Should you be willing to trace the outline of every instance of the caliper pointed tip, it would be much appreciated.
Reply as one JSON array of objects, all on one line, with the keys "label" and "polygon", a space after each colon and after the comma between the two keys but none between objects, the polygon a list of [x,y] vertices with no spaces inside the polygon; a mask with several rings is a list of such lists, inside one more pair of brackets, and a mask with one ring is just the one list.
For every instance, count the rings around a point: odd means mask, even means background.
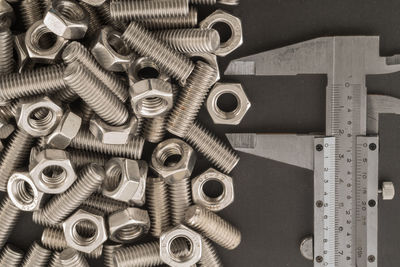
[{"label": "caliper pointed tip", "polygon": [[232,133],[230,134],[226,134],[226,136],[232,147],[236,150],[240,151],[244,149],[252,149],[256,147],[256,134],[236,134]]}]

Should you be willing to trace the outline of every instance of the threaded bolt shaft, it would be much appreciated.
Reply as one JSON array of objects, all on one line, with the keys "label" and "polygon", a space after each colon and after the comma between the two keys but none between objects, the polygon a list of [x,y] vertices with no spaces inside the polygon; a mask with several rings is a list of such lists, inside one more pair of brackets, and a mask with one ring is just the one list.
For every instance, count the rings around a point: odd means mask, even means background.
[{"label": "threaded bolt shaft", "polygon": [[105,267],[115,267],[113,260],[114,255],[116,251],[122,247],[122,245],[120,244],[113,245],[109,244],[111,245],[104,245],[103,249],[104,263]]},{"label": "threaded bolt shaft", "polygon": [[189,11],[189,5],[188,0],[155,0],[137,1],[122,0],[111,2],[110,7],[111,17],[116,20],[121,21],[125,21],[140,20],[154,18],[172,17],[181,16],[187,15]]},{"label": "threaded bolt shaft", "polygon": [[227,249],[231,250],[235,248],[240,244],[241,240],[241,234],[239,230],[235,227],[220,217],[216,214],[202,207],[197,205],[193,205],[187,210],[184,221],[185,224],[203,234],[203,235],[219,245]]},{"label": "threaded bolt shaft", "polygon": [[198,23],[198,13],[196,8],[192,7],[190,7],[188,15],[175,17],[159,18],[149,19],[140,21],[140,24],[144,26],[146,28],[150,30],[163,30],[168,29],[191,28],[195,28]]},{"label": "threaded bolt shaft", "polygon": [[11,200],[7,195],[2,201],[0,205],[0,222],[1,220],[0,227],[0,250],[4,246],[10,234],[18,219],[20,212],[20,211],[12,202]]},{"label": "threaded bolt shaft", "polygon": [[133,134],[136,136],[140,136],[142,134],[144,126],[144,124],[146,120],[144,117],[141,117],[136,115],[137,119],[137,125],[136,132]]},{"label": "threaded bolt shaft", "polygon": [[175,29],[169,30],[156,32],[156,36],[160,39],[164,41],[176,50],[182,53],[207,52],[211,53],[215,52],[220,46],[220,37],[218,32],[214,29]]},{"label": "threaded bolt shaft", "polygon": [[128,121],[129,117],[129,113],[123,102],[116,97],[107,87],[88,70],[79,63],[76,62],[67,66],[64,75],[64,79],[65,83],[79,95],[103,120],[111,125],[118,126],[122,125]]},{"label": "threaded bolt shaft", "polygon": [[221,267],[223,266],[221,260],[216,251],[213,245],[209,240],[203,237],[202,240],[202,256],[199,262],[200,266],[205,267],[211,266],[216,267]]},{"label": "threaded bolt shaft", "polygon": [[0,107],[0,117],[6,121],[10,121],[10,120],[15,118],[17,114],[17,112],[19,101],[17,98],[16,100],[12,101],[8,104]]},{"label": "threaded bolt shaft", "polygon": [[104,144],[92,135],[90,131],[86,129],[81,129],[76,136],[71,142],[70,147],[90,151],[97,152],[117,157],[121,157],[133,159],[140,159],[141,157],[144,145],[144,139],[140,137],[135,137],[130,140],[127,144],[122,145],[118,145]]},{"label": "threaded bolt shaft", "polygon": [[168,191],[167,186],[163,178],[153,178],[149,177],[147,180],[146,191],[146,200],[151,224],[150,233],[155,237],[160,237],[163,231],[165,231],[170,225],[170,217],[169,212],[170,210],[168,196]]},{"label": "threaded bolt shaft", "polygon": [[79,252],[71,248],[67,248],[63,250],[60,255],[60,261],[62,265],[63,266],[86,267],[90,267],[87,261],[83,255]]},{"label": "threaded bolt shaft", "polygon": [[55,251],[52,255],[52,256],[49,263],[49,267],[62,267],[60,260],[60,253],[59,251]]},{"label": "threaded bolt shaft", "polygon": [[142,267],[147,266],[157,266],[163,263],[160,257],[159,252],[159,241],[154,241],[156,242],[145,243],[119,249],[115,252],[114,257],[114,263],[119,267],[142,266]]},{"label": "threaded bolt shaft", "polygon": [[106,161],[109,158],[102,154],[89,151],[80,150],[74,149],[68,149],[69,157],[71,161],[75,166],[75,167],[79,169],[90,163],[95,163],[101,166],[104,166]]},{"label": "threaded bolt shaft", "polygon": [[106,215],[122,210],[128,207],[128,204],[124,202],[118,201],[104,196],[100,194],[94,193],[87,199],[83,202],[82,206],[86,206],[87,207],[96,209],[100,211]]},{"label": "threaded bolt shaft", "polygon": [[13,37],[11,32],[9,28],[4,27],[0,27],[0,75],[8,74],[12,72],[14,68],[13,51]]},{"label": "threaded bolt shaft", "polygon": [[30,248],[22,263],[21,267],[46,267],[48,262],[51,255],[51,251],[42,247],[35,241]]},{"label": "threaded bolt shaft", "polygon": [[70,64],[76,61],[80,63],[84,66],[114,94],[122,101],[125,102],[129,95],[128,90],[128,86],[122,80],[117,78],[114,74],[109,72],[105,70],[98,64],[96,60],[90,52],[83,45],[78,42],[74,41],[69,44],[64,50],[62,56],[65,63]]},{"label": "threaded bolt shaft", "polygon": [[190,3],[196,5],[215,5],[217,2],[217,0],[190,0]]},{"label": "threaded bolt shaft", "polygon": [[86,32],[85,38],[89,40],[101,29],[102,25],[100,20],[94,7],[84,2],[80,1],[79,4],[86,10],[88,14],[89,22],[87,33]]},{"label": "threaded bolt shaft", "polygon": [[83,203],[93,192],[95,192],[102,183],[105,177],[105,173],[104,168],[94,163],[84,167],[81,171],[80,176],[74,184],[65,192],[61,194],[54,196],[47,204],[43,209],[43,216],[51,223],[55,224],[60,222],[64,219]]},{"label": "threaded bolt shaft", "polygon": [[1,253],[0,258],[0,266],[15,267],[19,267],[23,257],[23,251],[13,246],[8,244],[3,250]]},{"label": "threaded bolt shaft", "polygon": [[145,119],[143,126],[143,136],[146,141],[153,143],[157,143],[161,142],[164,138],[166,131],[167,117],[165,116],[160,116],[158,117]]},{"label": "threaded bolt shaft", "polygon": [[25,0],[21,1],[19,6],[22,19],[24,25],[27,30],[31,26],[36,22],[42,19],[42,12],[41,5],[40,1],[36,0]]},{"label": "threaded bolt shaft", "polygon": [[21,73],[14,73],[2,76],[2,79],[0,79],[0,99],[4,100],[8,100],[28,96],[44,94],[49,94],[67,88],[63,79],[63,75],[65,67],[61,65],[56,65],[54,66],[45,67],[38,69],[32,70]]},{"label": "threaded bolt shaft", "polygon": [[7,191],[7,183],[9,178],[15,170],[20,167],[24,164],[25,160],[29,158],[30,150],[34,143],[34,138],[24,131],[19,129],[17,129],[12,135],[10,140],[1,155],[0,160],[0,191]]},{"label": "threaded bolt shaft", "polygon": [[173,225],[177,225],[181,224],[185,216],[186,209],[192,204],[191,196],[191,192],[190,181],[189,176],[179,181],[175,181],[168,185],[168,189],[170,198],[171,206],[171,220]]},{"label": "threaded bolt shaft", "polygon": [[169,75],[177,79],[183,84],[194,68],[194,64],[184,55],[176,51],[160,40],[152,33],[147,30],[142,26],[135,22],[131,22],[126,31],[123,33],[122,38],[128,46],[143,56],[148,57],[152,60]]},{"label": "threaded bolt shaft", "polygon": [[195,122],[189,130],[187,134],[183,139],[192,145],[195,149],[201,153],[214,165],[226,173],[230,173],[237,164],[240,159],[236,152],[229,147],[225,145],[222,141],[198,122]]},{"label": "threaded bolt shaft", "polygon": [[82,101],[81,101],[79,106],[80,110],[80,114],[82,119],[82,123],[84,124],[88,124],[93,116],[95,114],[93,110],[86,102]]},{"label": "threaded bolt shaft", "polygon": [[177,102],[170,115],[169,120],[167,125],[167,129],[169,132],[182,138],[186,135],[195,120],[209,90],[216,80],[216,70],[206,63],[200,61],[197,62],[194,70],[187,80],[187,83],[185,87],[181,92],[178,98]]},{"label": "threaded bolt shaft", "polygon": [[32,213],[32,221],[36,224],[46,227],[50,227],[56,229],[62,229],[62,223],[53,224],[48,221],[47,220],[44,216],[42,210],[37,210]]},{"label": "threaded bolt shaft", "polygon": [[111,16],[110,6],[110,2],[106,2],[101,5],[97,7],[96,8],[103,25],[110,25],[115,29],[119,31],[125,31],[127,26],[124,22],[114,20]]}]

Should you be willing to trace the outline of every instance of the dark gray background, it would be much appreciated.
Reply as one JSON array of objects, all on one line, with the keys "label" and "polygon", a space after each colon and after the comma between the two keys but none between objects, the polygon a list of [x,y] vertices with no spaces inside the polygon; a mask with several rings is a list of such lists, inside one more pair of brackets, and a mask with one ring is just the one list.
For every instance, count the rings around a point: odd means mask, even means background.
[{"label": "dark gray background", "polygon": [[[298,248],[299,242],[303,236],[313,232],[313,174],[309,171],[240,153],[241,161],[232,173],[235,183],[236,201],[220,215],[240,228],[243,236],[242,244],[235,251],[228,251],[218,248],[225,266],[234,267],[252,266],[285,267],[304,267],[313,265],[301,257]],[[243,0],[238,8],[229,8],[234,14],[242,18],[245,44],[231,55],[220,60],[221,70],[225,69],[229,60],[321,36],[344,35],[381,35],[381,55],[388,56],[400,52],[400,2],[396,0]],[[252,103],[252,107],[240,126],[230,127],[214,126],[206,111],[202,110],[200,120],[224,139],[224,132],[279,132],[298,133],[323,132],[325,128],[325,92],[326,76],[298,76],[296,77],[224,77],[223,81],[242,82]],[[379,267],[393,267],[400,265],[400,254],[398,250],[400,218],[399,214],[400,198],[396,197],[395,201],[379,202]],[[393,180],[400,192],[400,166],[399,162],[400,150],[400,117],[388,115],[382,117],[380,132],[381,141],[380,162],[380,176],[382,180]],[[34,239],[40,239],[41,228],[31,223],[31,214],[27,213],[22,216],[9,241],[26,250]],[[380,93],[400,97],[400,73],[368,77],[369,93]],[[194,174],[202,172],[209,166],[205,159],[200,159]],[[213,8],[202,8],[202,17],[209,13]],[[146,147],[146,158],[151,152],[151,147]],[[102,262],[98,261],[91,266],[100,266]]]}]

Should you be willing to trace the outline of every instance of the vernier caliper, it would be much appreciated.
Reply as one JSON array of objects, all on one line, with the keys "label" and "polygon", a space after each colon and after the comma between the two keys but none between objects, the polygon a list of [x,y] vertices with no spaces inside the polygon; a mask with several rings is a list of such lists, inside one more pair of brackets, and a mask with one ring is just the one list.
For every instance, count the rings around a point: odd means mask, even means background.
[{"label": "vernier caliper", "polygon": [[[379,114],[384,113],[400,114],[400,100],[389,96],[373,95],[367,96],[366,75],[391,73],[400,71],[400,61],[397,56],[385,58],[379,56],[379,37],[349,36],[319,38],[278,49],[269,51],[232,61],[224,74],[229,75],[286,75],[309,74],[328,74],[328,80],[326,98],[326,133],[321,135],[233,134],[227,135],[233,147],[237,150],[304,168],[314,170],[314,232],[313,239],[305,239],[302,244],[303,255],[314,261],[314,267],[377,267],[377,209],[378,193],[383,190],[384,199],[394,198],[394,188],[392,183],[384,183],[380,190],[378,183],[378,158],[379,152],[378,125]],[[311,253],[307,253],[307,245],[310,249]]]}]

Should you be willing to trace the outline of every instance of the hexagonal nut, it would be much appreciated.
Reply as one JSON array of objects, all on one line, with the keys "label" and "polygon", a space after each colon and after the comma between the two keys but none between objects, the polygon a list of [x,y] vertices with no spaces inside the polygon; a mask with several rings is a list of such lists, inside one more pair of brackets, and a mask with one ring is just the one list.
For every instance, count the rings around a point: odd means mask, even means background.
[{"label": "hexagonal nut", "polygon": [[[243,88],[241,84],[235,83],[217,83],[213,88],[210,93],[207,100],[207,109],[212,119],[215,124],[238,125],[242,120],[251,106],[251,104],[245,93]],[[218,103],[219,97],[225,94],[230,94],[234,96],[237,102],[236,108],[231,111],[224,111],[219,108]]]},{"label": "hexagonal nut", "polygon": [[73,184],[77,177],[75,172],[73,163],[69,160],[69,153],[63,150],[51,149],[46,149],[39,152],[34,159],[29,165],[30,174],[34,183],[39,190],[45,193],[52,194],[58,194],[64,192]]},{"label": "hexagonal nut", "polygon": [[138,239],[144,235],[149,231],[150,227],[150,219],[147,211],[136,208],[129,207],[123,210],[116,212],[109,216],[108,222],[110,235],[109,238],[113,241],[119,243],[129,243]]},{"label": "hexagonal nut", "polygon": [[138,122],[136,117],[132,115],[128,122],[123,125],[119,126],[115,126],[109,125],[105,122],[98,116],[94,116],[90,121],[89,131],[100,141],[105,144],[124,144],[128,143],[131,138],[137,130]]},{"label": "hexagonal nut", "polygon": [[99,31],[96,37],[93,42],[91,49],[93,55],[101,66],[107,70],[111,71],[118,72],[126,71],[134,55],[131,51],[125,44],[121,38],[122,34],[115,30],[110,26],[106,26]]},{"label": "hexagonal nut", "polygon": [[161,116],[168,113],[173,106],[174,100],[171,83],[164,81],[160,79],[148,79],[137,82],[133,85],[129,91],[131,98],[131,103],[133,110],[135,114],[141,117],[150,118]]},{"label": "hexagonal nut", "polygon": [[[89,212],[82,209],[79,209],[63,223],[63,228],[66,241],[68,246],[82,252],[87,253],[91,253],[104,243],[107,239],[107,232],[105,220],[103,216],[94,214]],[[97,230],[90,234],[90,236],[86,234],[82,234],[80,230],[78,229],[80,224],[89,224]]]},{"label": "hexagonal nut", "polygon": [[146,162],[141,160],[133,160],[121,158],[112,158],[105,164],[106,178],[103,184],[103,195],[121,201],[141,206],[145,203],[145,194],[148,166]]},{"label": "hexagonal nut", "polygon": [[[20,100],[16,118],[18,127],[24,130],[29,134],[35,137],[45,136],[51,133],[57,126],[63,115],[63,110],[60,104],[45,96],[36,98]],[[38,115],[40,112],[40,116]]]},{"label": "hexagonal nut", "polygon": [[107,0],[82,0],[82,2],[86,3],[92,6],[99,6],[103,5],[106,1]]},{"label": "hexagonal nut", "polygon": [[142,80],[149,79],[160,79],[167,82],[170,81],[170,77],[162,70],[158,67],[158,66],[154,61],[147,57],[138,57],[131,63],[128,69],[128,72],[129,84],[131,87],[136,83]]},{"label": "hexagonal nut", "polygon": [[30,211],[39,210],[43,203],[44,197],[44,193],[39,191],[33,182],[28,172],[16,172],[10,176],[7,186],[7,191],[10,198],[16,207],[23,211]]},{"label": "hexagonal nut", "polygon": [[53,33],[66,39],[80,39],[84,37],[88,29],[89,21],[89,15],[85,9],[77,2],[73,0],[53,0],[51,6],[47,12],[44,18],[43,22]]},{"label": "hexagonal nut", "polygon": [[0,139],[5,139],[7,138],[14,132],[15,128],[13,124],[9,123],[3,119],[1,117],[0,119]]},{"label": "hexagonal nut", "polygon": [[51,134],[45,137],[44,138],[44,143],[48,146],[54,148],[60,149],[64,149],[68,147],[72,140],[77,134],[80,128],[82,123],[82,119],[77,115],[69,110],[66,110],[60,122]]},{"label": "hexagonal nut", "polygon": [[[169,230],[161,235],[160,240],[160,256],[162,261],[168,265],[172,267],[186,267],[194,265],[201,259],[202,253],[202,240],[201,235],[183,225],[180,225],[176,227]],[[184,253],[184,255],[178,250],[181,245],[179,244],[180,240],[179,239],[187,241],[186,244],[190,244],[190,253]]]},{"label": "hexagonal nut", "polygon": [[[2,25],[0,26],[10,27],[12,23],[15,19],[15,16],[14,11],[12,7],[8,2],[4,0],[0,0],[0,21]],[[4,26],[3,24],[4,22]]]},{"label": "hexagonal nut", "polygon": [[[183,141],[182,140],[173,138],[174,139],[169,139],[159,143],[153,152],[151,159],[151,167],[157,174],[165,179],[166,183],[171,184],[186,178],[190,177],[196,162],[197,157],[195,152],[192,147]],[[175,159],[180,158],[177,160]]]},{"label": "hexagonal nut", "polygon": [[21,73],[26,70],[28,69],[32,69],[34,65],[28,54],[27,48],[25,42],[25,33],[20,33],[22,34],[15,35],[14,38],[14,48],[16,52],[17,56],[17,68],[19,73]]},{"label": "hexagonal nut", "polygon": [[226,56],[234,51],[243,44],[243,37],[241,20],[239,18],[232,15],[222,10],[217,10],[206,18],[199,24],[200,28],[212,28],[215,24],[220,23],[225,23],[230,27],[232,35],[231,35],[230,39],[223,43],[221,43],[220,48],[214,53],[218,56]]},{"label": "hexagonal nut", "polygon": [[209,53],[206,53],[199,52],[195,53],[191,53],[185,54],[195,62],[200,61],[207,63],[217,71],[217,76],[215,81],[216,83],[219,79],[220,81],[220,73],[218,61],[217,56],[213,54]]},{"label": "hexagonal nut", "polygon": [[[206,171],[192,180],[192,192],[193,202],[202,206],[214,212],[222,210],[231,204],[234,200],[234,190],[233,181],[231,177],[216,170],[211,168]],[[222,194],[216,197],[209,197],[204,191],[204,185],[211,181],[215,181],[222,185],[223,190]]]}]

